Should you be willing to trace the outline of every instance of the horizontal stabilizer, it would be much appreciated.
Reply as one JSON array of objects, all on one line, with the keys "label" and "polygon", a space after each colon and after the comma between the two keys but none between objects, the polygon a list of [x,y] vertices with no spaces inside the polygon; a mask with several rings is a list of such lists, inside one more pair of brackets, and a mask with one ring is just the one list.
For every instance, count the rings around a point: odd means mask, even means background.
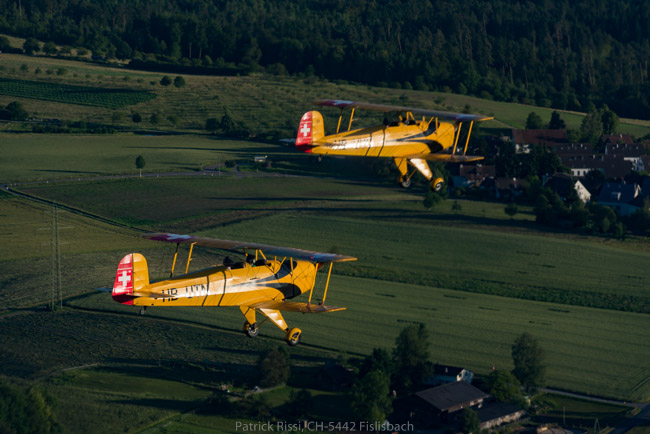
[{"label": "horizontal stabilizer", "polygon": [[410,159],[421,159],[431,161],[436,161],[454,163],[460,163],[478,161],[484,159],[484,156],[459,155],[445,154],[437,153],[432,153],[428,154],[417,154],[409,155],[403,158]]},{"label": "horizontal stabilizer", "polygon": [[334,306],[328,306],[312,303],[289,302],[283,301],[270,300],[266,301],[255,303],[248,306],[252,308],[299,312],[304,313],[318,313],[344,310],[347,308]]}]

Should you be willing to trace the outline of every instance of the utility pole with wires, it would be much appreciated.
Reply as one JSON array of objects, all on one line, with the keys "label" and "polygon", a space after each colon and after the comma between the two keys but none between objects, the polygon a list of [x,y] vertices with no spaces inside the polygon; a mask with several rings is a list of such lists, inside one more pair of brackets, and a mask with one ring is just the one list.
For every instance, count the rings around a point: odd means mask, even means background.
[{"label": "utility pole with wires", "polygon": [[58,209],[56,203],[53,204],[51,230],[52,236],[51,249],[52,267],[51,271],[52,275],[50,305],[50,310],[52,311],[62,307],[61,273],[60,250],[59,236],[58,219]]}]

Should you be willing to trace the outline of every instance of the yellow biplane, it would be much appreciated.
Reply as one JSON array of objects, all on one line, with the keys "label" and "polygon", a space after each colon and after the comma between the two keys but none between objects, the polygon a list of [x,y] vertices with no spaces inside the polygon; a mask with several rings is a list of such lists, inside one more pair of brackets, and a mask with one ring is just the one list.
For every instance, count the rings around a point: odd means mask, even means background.
[{"label": "yellow biplane", "polygon": [[[301,338],[301,329],[289,328],[280,311],[308,313],[318,313],[342,310],[346,308],[324,305],[334,262],[355,261],[354,257],[260,244],[163,233],[143,234],[146,239],[177,243],[169,280],[150,283],[147,263],[143,255],[136,253],[127,254],[119,263],[112,293],[113,300],[126,305],[142,306],[139,314],[144,314],[148,306],[238,306],[246,319],[243,330],[250,338],[258,335],[260,325],[268,319],[285,333],[287,343],[292,346],[297,345]],[[238,262],[226,257],[221,265],[188,274],[193,246],[204,246],[223,250],[241,252],[245,255],[245,260]],[[330,264],[321,302],[312,302],[317,271],[325,264]],[[190,245],[185,274],[173,276],[180,243]],[[309,291],[309,297],[306,303],[287,301]],[[256,312],[267,318],[261,323],[257,323]]]},{"label": "yellow biplane", "polygon": [[[308,153],[323,155],[378,157],[392,158],[400,173],[398,181],[403,188],[408,188],[411,184],[411,179],[417,170],[430,182],[430,186],[435,191],[440,191],[445,180],[434,177],[427,161],[456,162],[469,162],[483,159],[483,157],[466,155],[469,140],[474,122],[494,119],[486,116],[439,111],[341,100],[321,100],[314,103],[322,106],[335,107],[341,110],[336,131],[333,135],[325,135],[323,117],[318,111],[309,111],[302,116],[295,145],[298,149]],[[403,113],[392,121],[385,117],[383,124],[352,130],[355,109],[373,110],[388,113]],[[470,123],[467,136],[462,153],[457,152],[459,136],[463,123]],[[342,114],[347,107],[351,109],[347,130],[341,131]],[[414,166],[410,174],[408,165]],[[415,115],[422,115],[421,119],[416,119]],[[442,122],[442,120],[455,122]]]}]

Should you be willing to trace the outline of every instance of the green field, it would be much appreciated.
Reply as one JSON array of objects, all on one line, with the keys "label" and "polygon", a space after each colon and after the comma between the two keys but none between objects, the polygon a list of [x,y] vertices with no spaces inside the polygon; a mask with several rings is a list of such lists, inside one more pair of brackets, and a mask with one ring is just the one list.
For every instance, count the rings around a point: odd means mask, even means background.
[{"label": "green field", "polygon": [[[57,135],[31,134],[0,134],[0,164],[3,170],[0,176],[0,183],[10,183],[30,181],[62,179],[74,179],[121,174],[136,174],[135,158],[141,154],[145,159],[146,165],[143,172],[196,171],[206,165],[223,166],[226,160],[242,157],[252,162],[252,156],[285,149],[275,146],[258,143],[247,143],[243,146],[241,141],[227,140],[217,140],[203,136],[137,136],[133,135],[117,136]],[[221,171],[227,171],[226,167],[221,167]]]},{"label": "green field", "polygon": [[[365,355],[375,347],[390,348],[399,330],[410,323],[425,323],[431,331],[435,361],[466,366],[479,373],[486,373],[492,365],[510,367],[509,345],[524,330],[538,336],[548,355],[548,385],[592,394],[640,400],[650,397],[647,361],[650,351],[645,335],[650,323],[648,315],[476,293],[486,291],[500,293],[522,286],[531,299],[552,291],[647,301],[647,254],[593,242],[469,227],[467,222],[448,225],[447,220],[415,208],[419,202],[397,200],[393,194],[370,196],[369,189],[386,194],[385,188],[352,185],[331,191],[339,182],[309,179],[291,197],[281,184],[265,183],[266,198],[256,202],[250,197],[236,209],[231,201],[214,198],[214,215],[220,216],[219,204],[231,213],[243,210],[267,212],[198,233],[232,239],[255,239],[262,242],[327,251],[332,249],[359,257],[358,262],[336,266],[328,302],[348,307],[348,311],[316,316],[287,315],[287,320],[304,330],[303,351]],[[198,364],[213,357],[251,365],[250,352],[282,342],[283,333],[270,326],[263,329],[264,338],[254,341],[243,339],[239,331],[243,319],[237,309],[154,309],[141,319],[134,309],[114,303],[106,293],[87,295],[66,302],[75,309],[56,313],[31,313],[3,315],[3,354],[9,354],[2,371],[29,377],[53,370],[100,361],[121,360],[149,361],[177,359]],[[61,241],[72,241],[63,261],[66,296],[88,292],[94,286],[110,286],[120,256],[136,248],[148,257],[153,276],[162,277],[169,268],[173,252],[169,245],[148,246],[127,233],[125,240],[110,237],[110,228],[96,222],[87,227],[74,222],[82,217],[70,214],[66,223],[77,227],[68,237],[62,230]],[[24,247],[21,260],[6,256],[4,265],[15,277],[4,284],[3,299],[12,300],[13,292],[23,287],[23,294],[36,283],[19,265],[28,264],[50,270],[46,254],[28,255],[39,248],[38,241]],[[81,184],[51,188],[52,195],[76,197],[93,210],[92,195],[84,196]],[[119,193],[120,183],[86,183],[97,197],[110,197],[110,184]],[[177,223],[210,227],[212,219],[190,213]],[[196,250],[194,268],[220,261],[213,253]],[[9,214],[26,219],[29,212],[14,199],[3,199],[18,209]],[[49,300],[48,273],[42,273],[41,304]],[[63,352],[60,345],[78,332],[83,338]],[[45,207],[35,215],[33,226],[50,220]],[[164,209],[164,204],[142,203],[148,213]],[[311,195],[313,204],[297,210],[295,205],[307,202],[306,197]],[[115,212],[127,214],[138,208],[133,204]],[[90,243],[79,243],[91,232],[97,238]],[[18,350],[38,347],[40,355]],[[244,179],[238,186],[253,185],[255,179]],[[30,337],[18,337],[25,328],[31,330]],[[173,195],[170,188],[150,188]],[[110,333],[121,329],[119,342]],[[30,300],[38,300],[37,285]],[[215,191],[237,190],[233,185]],[[234,348],[238,349],[222,354],[221,348]],[[79,354],[77,345],[89,350]],[[98,186],[106,190],[99,193],[92,189]],[[322,292],[322,276],[316,286]],[[607,369],[615,363],[622,369]]]},{"label": "green field", "polygon": [[[348,310],[324,315],[285,314],[286,322],[303,330],[303,344],[290,350],[292,366],[310,372],[337,358],[360,358],[378,347],[391,349],[401,328],[423,322],[431,334],[432,361],[465,367],[484,375],[493,368],[512,369],[510,346],[523,331],[536,335],[545,351],[548,387],[631,401],[650,401],[650,291],[650,242],[640,236],[619,240],[570,234],[536,225],[531,206],[521,205],[513,219],[504,213],[504,204],[454,198],[427,211],[421,204],[427,186],[416,183],[408,192],[397,187],[391,174],[379,176],[373,161],[329,159],[319,163],[284,146],[195,135],[208,117],[220,117],[226,109],[255,133],[275,132],[290,138],[301,114],[312,108],[311,99],[336,97],[458,111],[465,109],[498,117],[485,127],[522,126],[530,110],[550,118],[550,110],[448,94],[364,87],[320,81],[310,85],[294,78],[259,75],[240,77],[186,77],[186,88],[160,87],[161,75],[57,59],[2,54],[0,78],[39,83],[32,96],[0,95],[0,106],[19,99],[32,116],[177,131],[183,136],[0,134],[0,183],[35,197],[57,202],[63,308],[50,313],[45,307],[52,301],[52,206],[0,191],[0,267],[0,373],[46,389],[58,402],[57,414],[67,432],[163,431],[180,432],[234,432],[233,419],[191,413],[219,386],[228,381],[239,391],[255,386],[255,364],[260,353],[283,343],[284,332],[266,323],[257,339],[248,339],[240,332],[244,319],[237,308],[155,308],[140,316],[137,308],[116,304],[108,293],[95,290],[112,286],[118,261],[127,253],[139,251],[147,257],[152,279],[168,277],[174,246],[141,240],[140,232],[158,230],[272,244],[353,255],[359,261],[335,265],[327,301]],[[98,105],[83,105],[81,100],[57,102],[47,91],[72,87],[91,89],[127,89],[156,99],[141,101],[116,117],[104,98]],[[194,270],[220,263],[225,252],[196,248],[191,265]],[[563,403],[579,418],[604,413],[613,421],[619,417],[616,410]],[[650,123],[623,124],[620,130],[640,136],[650,133]],[[276,405],[288,396],[288,388],[267,394]],[[578,127],[582,115],[562,115],[570,128]],[[143,114],[144,122],[136,126],[130,122],[129,109]],[[134,165],[138,154],[147,160],[141,179]],[[254,166],[253,156],[268,156],[270,167]],[[325,276],[318,277],[315,298],[322,298]],[[332,128],[335,112],[325,111],[327,127]],[[341,397],[322,394],[325,407]],[[148,121],[153,112],[163,116],[158,126]],[[65,67],[67,74],[35,73]],[[176,269],[186,268],[184,248]],[[25,62],[27,75],[18,68]]]},{"label": "green field", "polygon": [[[245,123],[252,134],[278,131],[289,137],[295,133],[301,114],[314,108],[312,100],[337,98],[420,107],[459,112],[467,110],[493,116],[497,119],[483,124],[488,128],[523,128],[529,113],[534,110],[547,122],[553,109],[487,100],[463,95],[362,86],[319,80],[315,83],[296,78],[258,74],[238,77],[184,76],[187,85],[181,89],[160,86],[159,82],[164,74],[129,70],[117,66],[109,67],[75,61],[8,54],[3,54],[0,64],[0,77],[24,80],[26,74],[17,67],[25,63],[28,69],[27,74],[47,83],[52,83],[99,88],[126,88],[141,92],[150,92],[156,95],[156,100],[139,103],[136,107],[144,121],[135,125],[126,110],[118,121],[113,120],[113,110],[104,109],[87,112],[82,106],[41,101],[37,103],[27,99],[22,100],[27,109],[40,117],[79,120],[124,126],[135,129],[142,128],[195,131],[203,129],[206,119],[213,117],[220,118],[227,110],[234,119]],[[650,121],[622,120],[618,132],[642,137],[650,133]],[[585,114],[562,112],[568,128],[577,128]],[[331,132],[335,127],[338,110],[323,109],[326,128]],[[363,112],[358,114],[357,125],[361,126],[368,121],[381,121],[381,116]],[[37,67],[44,71],[64,68],[69,72],[63,76],[35,74]],[[152,124],[148,121],[153,113],[158,113],[162,119],[160,123]],[[11,102],[16,96],[0,95],[0,104]],[[177,117],[176,126],[166,119],[172,115]]]},{"label": "green field", "polygon": [[558,395],[548,394],[543,397],[553,403],[554,408],[546,414],[544,418],[547,423],[553,423],[562,426],[586,429],[593,429],[596,419],[603,430],[606,426],[613,427],[622,421],[626,413],[630,411],[630,407],[619,406],[589,401]]},{"label": "green field", "polygon": [[86,105],[117,109],[151,100],[156,96],[150,92],[127,89],[116,89],[80,86],[31,81],[0,78],[0,94],[15,97],[52,101],[80,105]]}]

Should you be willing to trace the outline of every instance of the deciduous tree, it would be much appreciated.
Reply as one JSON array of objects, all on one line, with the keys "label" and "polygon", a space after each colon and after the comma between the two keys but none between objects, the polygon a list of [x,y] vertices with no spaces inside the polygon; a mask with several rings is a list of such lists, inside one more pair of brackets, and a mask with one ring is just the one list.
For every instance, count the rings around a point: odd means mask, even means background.
[{"label": "deciduous tree", "polygon": [[424,324],[408,326],[402,330],[396,339],[395,346],[393,352],[394,374],[394,382],[396,388],[410,390],[420,385],[428,374],[430,374],[430,351],[429,334]]},{"label": "deciduous tree", "polygon": [[258,362],[258,368],[260,376],[259,385],[263,387],[271,387],[286,383],[290,374],[290,368],[289,355],[284,347],[277,347],[263,354],[262,354]]},{"label": "deciduous tree", "polygon": [[476,411],[470,408],[464,408],[458,420],[458,427],[461,432],[470,434],[474,433],[478,433],[480,429],[480,420],[477,415]]},{"label": "deciduous tree", "polygon": [[379,370],[373,370],[355,382],[352,388],[352,394],[351,405],[358,417],[362,420],[370,422],[383,422],[392,411],[392,400],[390,396],[390,378],[388,374]]},{"label": "deciduous tree", "polygon": [[543,385],[544,381],[545,368],[544,361],[544,352],[536,338],[527,332],[523,332],[515,341],[512,347],[512,357],[514,365],[513,374],[527,390],[534,390]]}]

